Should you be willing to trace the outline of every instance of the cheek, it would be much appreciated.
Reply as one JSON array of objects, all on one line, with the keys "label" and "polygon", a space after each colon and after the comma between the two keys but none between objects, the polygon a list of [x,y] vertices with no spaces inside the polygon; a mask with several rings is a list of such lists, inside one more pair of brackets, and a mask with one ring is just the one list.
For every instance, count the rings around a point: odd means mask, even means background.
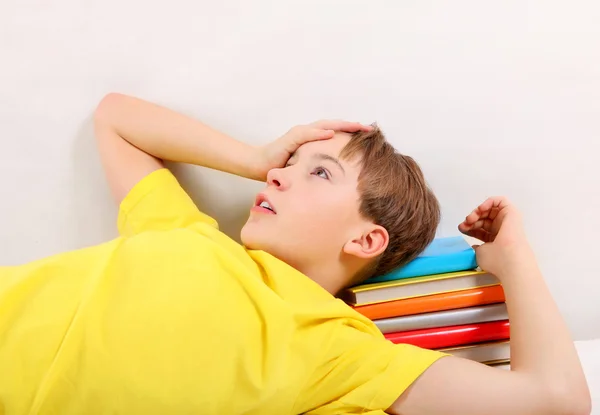
[{"label": "cheek", "polygon": [[322,229],[331,232],[343,231],[352,224],[355,217],[354,206],[348,203],[343,203],[341,198],[332,198],[330,199],[322,199],[317,203],[311,205],[310,209],[306,209],[298,215],[304,218],[303,222],[312,228]]},{"label": "cheek", "polygon": [[345,232],[356,220],[358,216],[358,203],[345,191],[336,191],[336,189],[326,188],[317,190],[313,189],[290,194],[285,204],[285,214],[280,217],[282,227],[299,236],[308,234],[321,235],[325,233],[331,233],[332,238],[335,234]]}]

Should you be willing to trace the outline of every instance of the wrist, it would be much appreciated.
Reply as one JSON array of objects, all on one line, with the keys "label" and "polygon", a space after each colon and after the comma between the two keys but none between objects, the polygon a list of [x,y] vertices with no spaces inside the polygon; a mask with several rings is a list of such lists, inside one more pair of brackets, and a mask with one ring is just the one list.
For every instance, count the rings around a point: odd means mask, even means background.
[{"label": "wrist", "polygon": [[244,171],[243,177],[254,180],[261,181],[265,181],[266,177],[266,173],[263,168],[264,162],[262,161],[263,157],[263,152],[261,147],[247,144],[242,156]]},{"label": "wrist", "polygon": [[256,180],[260,180],[257,167],[257,154],[258,152],[256,147],[247,143],[236,140],[226,151],[227,152],[226,157],[228,161],[226,171],[241,177]]},{"label": "wrist", "polygon": [[505,258],[497,276],[503,283],[512,279],[519,278],[527,278],[527,274],[539,274],[539,268],[533,251],[527,243],[516,245],[507,248],[503,258]]}]

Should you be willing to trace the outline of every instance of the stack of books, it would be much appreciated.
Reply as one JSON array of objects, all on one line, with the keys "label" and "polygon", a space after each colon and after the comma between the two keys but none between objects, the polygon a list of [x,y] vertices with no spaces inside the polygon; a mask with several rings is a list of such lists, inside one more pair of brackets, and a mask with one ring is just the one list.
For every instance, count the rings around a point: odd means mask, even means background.
[{"label": "stack of books", "polygon": [[421,255],[406,265],[387,274],[371,278],[360,285],[349,288],[340,295],[342,299],[376,324],[386,338],[394,343],[404,343],[438,351],[502,368],[510,368],[510,338],[508,317],[503,289],[497,277],[478,268],[474,250],[462,236],[435,239]]}]

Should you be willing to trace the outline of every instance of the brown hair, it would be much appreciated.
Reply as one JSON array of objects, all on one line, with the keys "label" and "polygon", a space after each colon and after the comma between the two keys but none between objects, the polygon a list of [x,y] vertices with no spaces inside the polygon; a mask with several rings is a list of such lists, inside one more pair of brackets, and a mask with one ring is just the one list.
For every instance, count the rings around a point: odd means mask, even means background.
[{"label": "brown hair", "polygon": [[373,124],[372,131],[353,133],[351,139],[341,152],[340,157],[346,160],[360,158],[361,172],[358,179],[358,190],[361,197],[360,214],[386,229],[389,235],[389,243],[384,253],[352,279],[351,284],[357,284],[372,276],[383,275],[409,262],[422,252],[433,240],[440,221],[440,207],[437,199],[427,184],[421,169],[413,158],[399,153],[391,144],[387,142],[384,135],[377,125]]}]

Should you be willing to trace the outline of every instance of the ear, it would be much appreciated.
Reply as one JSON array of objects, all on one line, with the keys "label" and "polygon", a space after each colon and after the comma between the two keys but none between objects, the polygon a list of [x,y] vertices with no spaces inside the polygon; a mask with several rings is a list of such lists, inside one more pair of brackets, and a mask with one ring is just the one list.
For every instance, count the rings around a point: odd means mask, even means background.
[{"label": "ear", "polygon": [[367,259],[375,258],[382,254],[388,246],[389,240],[389,235],[386,229],[379,225],[371,224],[370,228],[369,228],[358,237],[349,241],[345,244],[343,249],[344,253],[360,258]]}]

